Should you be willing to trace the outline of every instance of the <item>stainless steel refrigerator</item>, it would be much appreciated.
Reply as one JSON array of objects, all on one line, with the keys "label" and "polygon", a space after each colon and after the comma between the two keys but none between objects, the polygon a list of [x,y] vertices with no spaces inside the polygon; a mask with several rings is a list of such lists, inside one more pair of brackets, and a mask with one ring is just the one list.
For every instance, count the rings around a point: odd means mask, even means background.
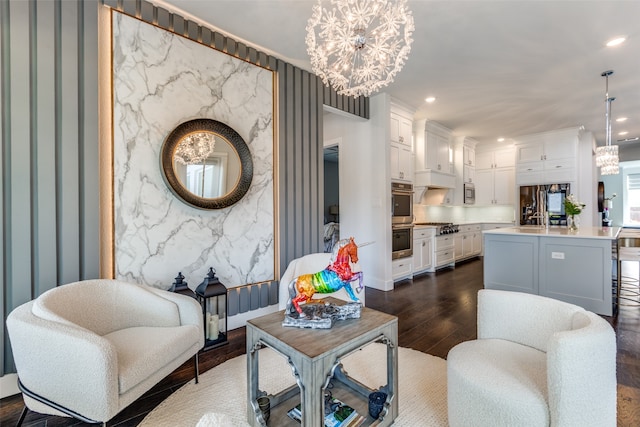
[{"label": "stainless steel refrigerator", "polygon": [[563,184],[545,184],[525,186],[520,186],[520,225],[544,225],[545,213],[548,213],[549,223],[550,226],[567,226],[567,217],[564,206],[565,197],[570,194],[570,186],[567,182]]}]

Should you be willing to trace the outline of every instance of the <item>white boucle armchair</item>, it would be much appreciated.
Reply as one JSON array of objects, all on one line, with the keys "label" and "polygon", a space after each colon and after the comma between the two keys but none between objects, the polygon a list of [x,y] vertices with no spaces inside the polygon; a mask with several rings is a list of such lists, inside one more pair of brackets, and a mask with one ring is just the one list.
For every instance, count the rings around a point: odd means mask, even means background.
[{"label": "white boucle armchair", "polygon": [[494,290],[481,290],[478,295],[478,339],[461,343],[452,348],[447,356],[448,420],[450,426],[510,426],[585,426],[603,427],[616,425],[616,340],[614,331],[604,319],[575,305],[544,297],[524,293]]},{"label": "white boucle armchair", "polygon": [[28,409],[45,414],[72,416],[87,422],[106,422],[190,358],[194,357],[197,382],[197,354],[204,344],[201,307],[194,298],[142,285],[113,280],[86,280],[56,287],[11,311],[6,322],[25,406],[20,422]]}]

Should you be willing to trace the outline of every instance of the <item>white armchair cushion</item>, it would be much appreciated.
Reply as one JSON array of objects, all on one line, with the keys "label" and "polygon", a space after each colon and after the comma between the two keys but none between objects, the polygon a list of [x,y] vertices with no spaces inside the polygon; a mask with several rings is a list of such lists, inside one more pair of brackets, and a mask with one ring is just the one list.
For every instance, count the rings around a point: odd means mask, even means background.
[{"label": "white armchair cushion", "polygon": [[175,360],[182,357],[186,349],[190,349],[194,341],[198,341],[200,330],[195,326],[189,325],[182,327],[168,327],[164,328],[150,327],[135,327],[113,332],[104,337],[115,347],[118,359],[118,372],[119,394],[124,394],[157,371],[158,367],[166,365]]},{"label": "white armchair cushion", "polygon": [[449,404],[450,412],[450,425],[457,426],[492,425],[486,420],[492,420],[493,426],[548,426],[550,418],[547,399],[546,354],[534,348],[504,340],[485,339],[481,340],[464,342],[454,347],[447,356],[448,370],[448,393],[452,398]]}]

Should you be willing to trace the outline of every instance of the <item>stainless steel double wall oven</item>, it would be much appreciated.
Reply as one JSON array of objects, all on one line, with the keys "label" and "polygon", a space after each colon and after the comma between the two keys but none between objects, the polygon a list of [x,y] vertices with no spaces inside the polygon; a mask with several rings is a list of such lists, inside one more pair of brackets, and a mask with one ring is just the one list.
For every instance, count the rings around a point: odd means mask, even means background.
[{"label": "stainless steel double wall oven", "polygon": [[392,259],[408,257],[413,255],[413,185],[405,183],[393,182],[391,190],[392,198]]}]

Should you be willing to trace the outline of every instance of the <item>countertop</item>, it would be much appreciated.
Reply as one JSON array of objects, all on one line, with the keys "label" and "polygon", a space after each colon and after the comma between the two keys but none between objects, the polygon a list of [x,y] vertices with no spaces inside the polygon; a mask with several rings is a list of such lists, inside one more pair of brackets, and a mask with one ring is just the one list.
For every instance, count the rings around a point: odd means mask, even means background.
[{"label": "countertop", "polygon": [[571,231],[566,227],[551,227],[547,228],[536,226],[520,226],[518,227],[513,227],[485,230],[482,232],[486,234],[517,235],[523,236],[526,235],[534,236],[555,237],[561,238],[565,237],[574,238],[605,239],[610,240],[614,240],[618,238],[621,228],[619,227],[596,227],[582,226],[576,231]]}]

